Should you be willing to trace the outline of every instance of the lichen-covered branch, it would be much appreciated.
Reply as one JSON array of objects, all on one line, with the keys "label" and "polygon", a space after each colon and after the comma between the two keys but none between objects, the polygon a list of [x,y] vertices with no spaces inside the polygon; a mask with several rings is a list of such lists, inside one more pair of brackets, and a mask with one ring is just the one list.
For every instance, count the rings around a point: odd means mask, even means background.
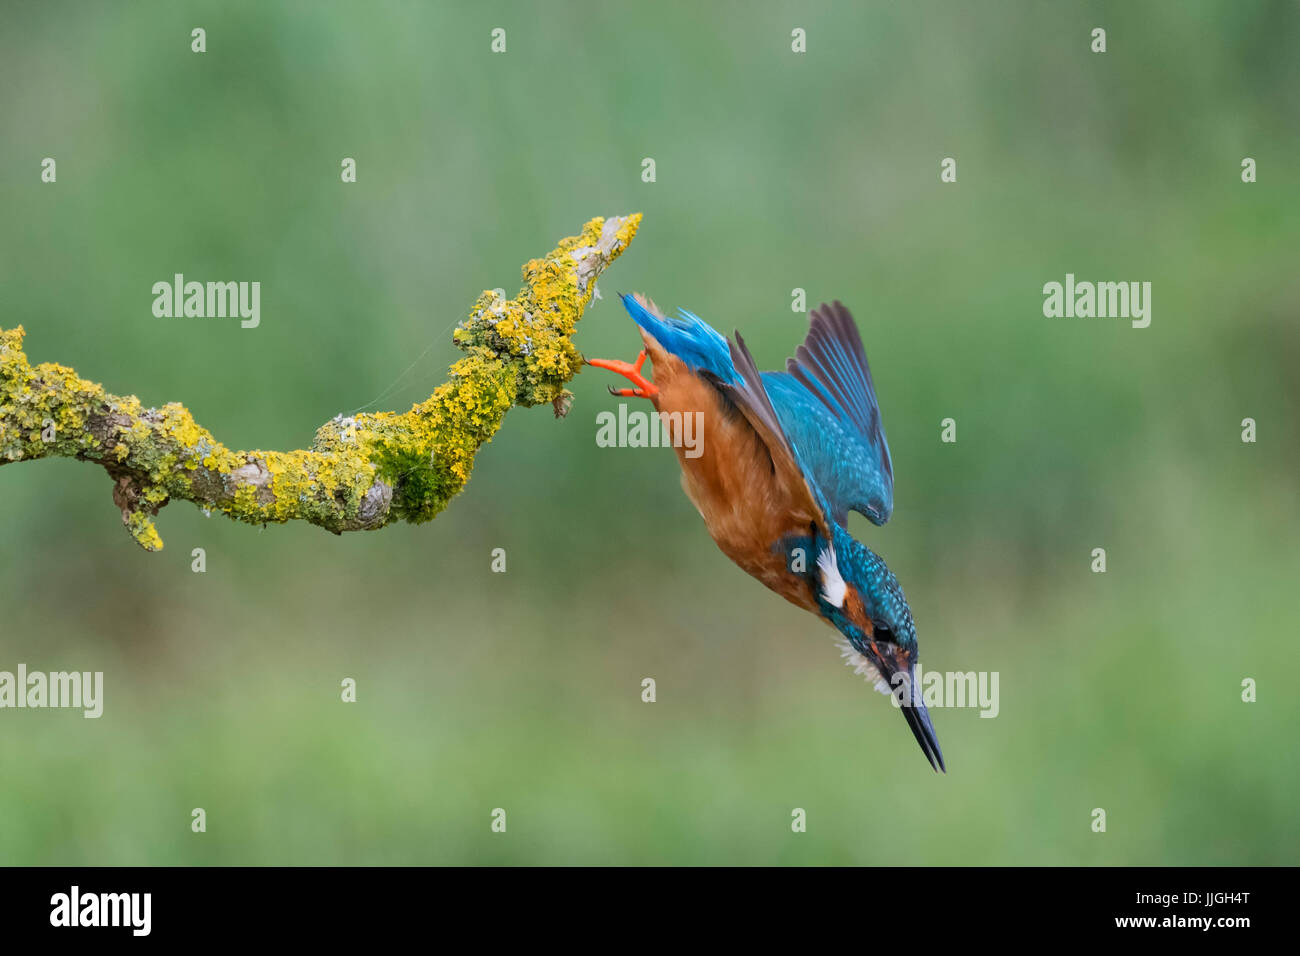
[{"label": "lichen-covered branch", "polygon": [[435,517],[468,481],[476,451],[496,432],[510,406],[552,403],[561,416],[572,397],[564,387],[583,363],[570,338],[594,291],[596,277],[628,246],[640,222],[640,214],[589,221],[578,236],[567,238],[545,257],[528,262],[523,269],[524,284],[516,298],[506,301],[486,290],[452,336],[467,355],[452,366],[448,381],[405,413],[385,412],[336,418],[321,426],[310,449],[293,451],[230,451],[197,423],[182,404],[146,408],[136,396],[117,396],[58,364],[31,365],[23,350],[23,327],[0,331],[0,466],[55,455],[100,463],[114,480],[113,498],[132,537],[149,551],[163,547],[152,519],[165,504],[177,498],[255,525],[301,519],[334,532],[376,529],[398,519],[421,523]]}]

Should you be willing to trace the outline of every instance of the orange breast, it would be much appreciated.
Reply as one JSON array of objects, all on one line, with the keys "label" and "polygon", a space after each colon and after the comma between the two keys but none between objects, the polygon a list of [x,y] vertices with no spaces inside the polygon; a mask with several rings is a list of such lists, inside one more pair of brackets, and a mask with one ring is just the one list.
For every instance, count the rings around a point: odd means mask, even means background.
[{"label": "orange breast", "polygon": [[[766,447],[744,416],[731,407],[716,387],[691,373],[683,361],[666,352],[652,336],[641,332],[653,365],[653,381],[659,392],[653,400],[670,435],[680,435],[685,416],[693,416],[696,447],[688,448],[674,440],[674,447],[682,469],[684,490],[698,509],[714,541],[731,560],[770,589],[802,608],[815,612],[817,606],[806,579],[789,571],[785,552],[772,552],[773,543],[790,534],[806,534],[814,518],[795,490],[780,486]],[[808,567],[814,566],[816,555],[807,555]]]}]

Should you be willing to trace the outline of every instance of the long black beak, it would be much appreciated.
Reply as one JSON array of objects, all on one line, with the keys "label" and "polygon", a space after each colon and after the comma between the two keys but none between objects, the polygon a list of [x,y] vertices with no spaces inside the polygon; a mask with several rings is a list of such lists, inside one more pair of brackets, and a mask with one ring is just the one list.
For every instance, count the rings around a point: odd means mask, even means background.
[{"label": "long black beak", "polygon": [[918,744],[936,772],[946,773],[946,767],[928,711],[922,700],[921,690],[915,683],[914,663],[901,661],[893,654],[883,653],[875,643],[871,643],[861,650],[875,665],[878,671],[886,680],[894,699],[893,703],[900,708]]},{"label": "long black beak", "polygon": [[924,704],[919,701],[915,703],[903,704],[901,708],[910,729],[934,770],[938,772],[946,772],[944,761],[928,711]]},{"label": "long black beak", "polygon": [[936,772],[946,772],[944,761],[928,711],[922,700],[920,688],[916,686],[913,666],[909,664],[905,670],[887,655],[877,655],[882,673],[888,673],[896,704],[900,705],[906,720],[918,744]]}]

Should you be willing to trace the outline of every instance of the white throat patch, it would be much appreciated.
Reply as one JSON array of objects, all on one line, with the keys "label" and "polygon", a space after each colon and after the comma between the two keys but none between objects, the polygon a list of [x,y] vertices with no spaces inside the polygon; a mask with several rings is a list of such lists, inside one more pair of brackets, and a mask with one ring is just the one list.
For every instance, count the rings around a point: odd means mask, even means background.
[{"label": "white throat patch", "polygon": [[855,674],[862,675],[869,682],[873,683],[874,689],[887,696],[892,694],[891,688],[879,671],[867,658],[856,650],[846,639],[839,637],[836,641],[847,666],[853,668]]},{"label": "white throat patch", "polygon": [[837,608],[843,608],[847,592],[847,585],[838,568],[836,555],[833,546],[828,546],[818,557],[817,564],[821,577],[823,597],[828,603]]}]

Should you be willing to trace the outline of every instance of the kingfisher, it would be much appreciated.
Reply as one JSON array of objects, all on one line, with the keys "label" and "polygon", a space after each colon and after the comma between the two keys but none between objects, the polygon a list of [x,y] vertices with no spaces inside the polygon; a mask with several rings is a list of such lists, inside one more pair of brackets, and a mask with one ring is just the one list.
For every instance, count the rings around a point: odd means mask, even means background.
[{"label": "kingfisher", "polygon": [[[886,523],[894,507],[892,462],[867,357],[853,316],[839,301],[813,309],[806,337],[783,371],[760,372],[738,331],[730,341],[689,310],[670,318],[643,294],[621,295],[645,346],[633,362],[588,358],[587,364],[617,373],[632,382],[632,388],[609,388],[611,395],[648,398],[669,430],[691,414],[703,429],[689,455],[680,440],[672,440],[682,471],[682,484],[721,551],[746,572],[790,602],[817,615],[838,631],[842,657],[881,692],[895,698],[918,744],[936,772],[947,771],[931,720],[915,682],[918,646],[913,618],[902,588],[882,558],[851,536],[846,528],[848,510],[858,511],[877,526]],[[647,357],[653,365],[653,381],[642,373]]]}]

